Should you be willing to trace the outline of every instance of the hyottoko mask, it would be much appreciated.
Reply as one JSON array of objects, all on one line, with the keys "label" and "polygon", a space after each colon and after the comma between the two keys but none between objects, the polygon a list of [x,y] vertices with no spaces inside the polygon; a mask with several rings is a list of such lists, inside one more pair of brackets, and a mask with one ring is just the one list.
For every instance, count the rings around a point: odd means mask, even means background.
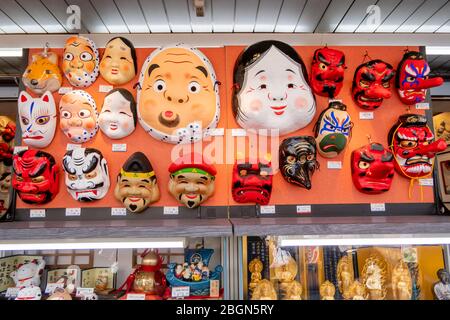
[{"label": "hyottoko mask", "polygon": [[356,69],[352,86],[352,93],[354,101],[359,107],[370,110],[376,109],[381,106],[383,99],[387,99],[391,97],[390,82],[393,77],[394,77],[395,73],[391,65],[380,60],[372,60],[363,64],[362,64]]},{"label": "hyottoko mask", "polygon": [[37,54],[33,54],[31,63],[27,67],[22,77],[22,80],[25,86],[29,88],[32,92],[39,95],[43,94],[47,91],[54,92],[58,90],[62,83],[62,76],[61,71],[58,66],[58,54],[51,52],[42,52]]},{"label": "hyottoko mask", "polygon": [[9,117],[5,116],[0,116],[0,160],[4,165],[9,166],[12,164],[13,150],[14,139],[16,130],[16,125],[14,121],[12,121]]},{"label": "hyottoko mask", "polygon": [[397,69],[396,84],[401,101],[407,105],[423,102],[426,97],[426,93],[428,88],[436,87],[442,85],[444,79],[440,77],[428,78],[431,70],[424,56],[420,52],[410,51],[405,53],[402,60],[401,60]]},{"label": "hyottoko mask", "polygon": [[296,137],[291,137],[284,140],[280,146],[279,153],[279,160],[280,170],[283,176],[288,182],[307,189],[311,189],[311,178],[316,169],[319,169],[319,163],[316,158],[316,143],[314,138],[310,136],[298,136]]},{"label": "hyottoko mask", "polygon": [[68,191],[75,200],[82,201],[89,201],[101,199],[105,196],[109,188],[110,184],[109,174],[107,162],[100,151],[92,148],[75,148],[75,149],[67,151],[63,159],[63,166],[65,173],[65,181]]},{"label": "hyottoko mask", "polygon": [[329,107],[322,112],[315,125],[314,130],[319,153],[324,157],[329,158],[335,157],[344,150],[351,137],[351,132],[353,124],[349,115],[346,110],[346,105],[338,101],[330,102]]},{"label": "hyottoko mask", "polygon": [[60,118],[60,127],[68,138],[74,143],[81,143],[89,141],[94,137],[98,130],[98,114],[95,101],[90,94],[82,90],[75,90],[65,94],[61,99],[59,104]]},{"label": "hyottoko mask", "polygon": [[32,98],[26,91],[22,91],[19,96],[18,103],[18,110],[22,135],[22,140],[28,145],[35,148],[44,148],[48,146],[53,139],[55,133],[57,121],[57,116],[55,102],[52,93],[48,91],[40,98]]},{"label": "hyottoko mask", "polygon": [[87,87],[94,83],[98,76],[99,64],[99,54],[95,44],[92,40],[82,36],[73,36],[67,39],[64,49],[63,60],[62,68],[63,66],[63,71],[70,84],[76,87]]},{"label": "hyottoko mask", "polygon": [[121,201],[130,212],[140,212],[144,210],[152,203],[158,200],[160,196],[160,194],[155,173],[149,160],[142,152],[136,152],[131,155],[122,167],[117,178],[117,182],[114,193],[117,200]]},{"label": "hyottoko mask", "polygon": [[205,161],[200,154],[189,154],[179,158],[169,166],[170,175],[169,186],[169,193],[181,203],[190,208],[195,208],[208,199],[214,192],[216,169]]},{"label": "hyottoko mask", "polygon": [[272,188],[273,174],[270,163],[260,163],[262,162],[254,163],[245,162],[243,163],[236,163],[233,168],[232,187],[232,195],[234,200],[239,203],[256,203],[262,205],[267,205],[270,200]]},{"label": "hyottoko mask", "polygon": [[215,128],[219,120],[220,112],[220,103],[218,85],[213,67],[205,55],[203,55],[198,49],[180,46],[157,49],[147,58],[141,70],[137,94],[138,116],[140,123],[145,130],[156,139],[171,143],[195,142],[201,140],[203,136],[208,135],[210,129]]},{"label": "hyottoko mask", "polygon": [[382,145],[378,143],[370,143],[352,152],[351,161],[351,168],[353,184],[361,192],[371,194],[377,194],[385,192],[390,189],[394,175],[394,158],[392,153]]},{"label": "hyottoko mask", "polygon": [[343,86],[344,72],[346,68],[345,61],[345,56],[343,52],[338,50],[332,49],[325,47],[316,50],[313,58],[311,76],[311,86],[315,94],[332,98],[336,97],[339,93]]},{"label": "hyottoko mask", "polygon": [[106,44],[102,59],[100,63],[100,74],[108,83],[115,85],[121,85],[130,81],[135,77],[137,70],[136,52],[132,43],[128,40],[122,37],[115,37]]},{"label": "hyottoko mask", "polygon": [[128,90],[122,88],[118,88],[110,91],[105,97],[99,117],[99,125],[102,132],[111,139],[121,139],[131,134],[135,129],[137,120],[135,100],[133,96]]},{"label": "hyottoko mask", "polygon": [[295,131],[304,127],[312,121],[316,110],[315,99],[309,85],[307,72],[302,59],[292,47],[279,41],[263,41],[250,46],[239,56],[234,68],[233,105],[233,112],[238,124],[245,129],[278,129],[281,135]]},{"label": "hyottoko mask", "polygon": [[447,145],[444,139],[439,139],[433,142],[434,135],[428,126],[426,117],[418,114],[405,114],[400,116],[397,122],[390,130],[388,136],[388,142],[395,157],[395,167],[398,172],[404,176],[411,178],[419,178],[429,176],[432,172],[433,160],[436,153],[445,150]]},{"label": "hyottoko mask", "polygon": [[24,150],[14,155],[13,160],[13,167],[14,175],[12,181],[12,186],[17,192],[22,201],[31,204],[43,204],[48,202],[55,197],[59,190],[59,166],[57,165],[53,156],[45,152],[36,150]]}]

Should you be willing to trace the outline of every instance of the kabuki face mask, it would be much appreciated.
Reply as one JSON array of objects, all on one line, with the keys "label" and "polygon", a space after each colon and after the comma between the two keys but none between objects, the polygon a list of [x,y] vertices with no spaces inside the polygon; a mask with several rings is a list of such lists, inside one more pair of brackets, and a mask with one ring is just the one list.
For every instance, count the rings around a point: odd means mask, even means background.
[{"label": "kabuki face mask", "polygon": [[262,205],[266,205],[269,203],[272,189],[273,173],[270,163],[260,163],[262,162],[254,163],[245,162],[243,163],[236,163],[233,168],[232,195],[234,200],[239,203],[256,203]]},{"label": "kabuki face mask", "polygon": [[345,57],[344,52],[326,47],[315,50],[314,56],[312,64],[311,81],[311,85],[315,94],[332,98],[337,96],[342,88],[344,77],[344,72],[346,68],[345,61]]}]

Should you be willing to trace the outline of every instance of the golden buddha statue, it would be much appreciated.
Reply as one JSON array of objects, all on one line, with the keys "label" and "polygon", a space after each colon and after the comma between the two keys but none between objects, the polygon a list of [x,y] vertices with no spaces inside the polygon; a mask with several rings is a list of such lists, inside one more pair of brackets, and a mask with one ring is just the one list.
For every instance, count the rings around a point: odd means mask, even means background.
[{"label": "golden buddha statue", "polygon": [[261,273],[263,269],[263,264],[260,260],[259,258],[254,258],[249,264],[249,270],[251,273],[251,280],[249,284],[249,291],[253,291],[257,285],[260,280],[261,282],[262,277]]},{"label": "golden buddha statue", "polygon": [[408,267],[404,261],[400,260],[394,268],[392,272],[392,286],[393,296],[395,300],[411,300],[412,294],[412,282],[411,275],[409,271]]},{"label": "golden buddha statue", "polygon": [[285,291],[283,300],[302,300],[301,296],[302,292],[302,287],[299,281],[292,281],[292,282],[285,284],[285,286],[284,291]]},{"label": "golden buddha statue", "polygon": [[366,292],[366,287],[362,283],[357,280],[354,280],[352,284],[350,285],[349,290],[349,298],[353,300],[366,300],[367,293]]},{"label": "golden buddha statue", "polygon": [[339,261],[337,267],[337,272],[338,288],[340,292],[344,299],[350,299],[350,293],[349,289],[354,280],[354,275],[352,261],[351,257],[345,254]]},{"label": "golden buddha statue", "polygon": [[385,300],[387,292],[386,285],[386,269],[387,271],[386,262],[382,258],[376,255],[371,255],[365,262],[362,273],[363,284],[364,284],[368,292],[368,296],[369,300]]},{"label": "golden buddha statue", "polygon": [[326,281],[322,283],[319,290],[321,298],[321,300],[334,300],[335,292],[335,288],[334,284],[327,280]]},{"label": "golden buddha statue", "polygon": [[257,283],[252,295],[251,300],[277,300],[277,294],[272,282],[266,279],[263,279]]}]

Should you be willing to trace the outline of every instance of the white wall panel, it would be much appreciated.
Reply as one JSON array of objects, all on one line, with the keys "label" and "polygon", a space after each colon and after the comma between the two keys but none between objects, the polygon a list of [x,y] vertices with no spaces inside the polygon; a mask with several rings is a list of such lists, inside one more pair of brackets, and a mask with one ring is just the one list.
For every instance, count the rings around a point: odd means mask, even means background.
[{"label": "white wall panel", "polygon": [[138,0],[140,4],[147,22],[149,28],[152,33],[163,33],[171,31],[166,14],[164,5],[162,0]]},{"label": "white wall panel", "polygon": [[129,31],[124,21],[119,12],[118,8],[113,0],[96,0],[91,2],[92,3],[100,17],[103,22],[111,34],[112,33],[128,33]]},{"label": "white wall panel", "polygon": [[279,16],[282,3],[282,1],[266,0],[260,0],[259,6],[254,29],[255,32],[273,32]]},{"label": "white wall panel", "polygon": [[323,14],[331,0],[308,0],[308,1],[304,9],[296,27],[295,32],[306,32],[304,33],[314,32]]},{"label": "white wall panel", "polygon": [[294,32],[301,15],[306,4],[307,0],[284,0],[283,2],[275,29],[275,32]]}]

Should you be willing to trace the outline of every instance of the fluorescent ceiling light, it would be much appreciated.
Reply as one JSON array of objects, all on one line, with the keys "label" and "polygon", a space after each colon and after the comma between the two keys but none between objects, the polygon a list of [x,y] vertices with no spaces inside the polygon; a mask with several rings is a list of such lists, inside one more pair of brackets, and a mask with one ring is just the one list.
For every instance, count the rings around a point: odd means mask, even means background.
[{"label": "fluorescent ceiling light", "polygon": [[450,55],[450,46],[426,46],[426,54],[429,55]]},{"label": "fluorescent ceiling light", "polygon": [[1,49],[0,50],[0,57],[22,57],[23,54],[22,49],[23,48],[3,48]]}]

